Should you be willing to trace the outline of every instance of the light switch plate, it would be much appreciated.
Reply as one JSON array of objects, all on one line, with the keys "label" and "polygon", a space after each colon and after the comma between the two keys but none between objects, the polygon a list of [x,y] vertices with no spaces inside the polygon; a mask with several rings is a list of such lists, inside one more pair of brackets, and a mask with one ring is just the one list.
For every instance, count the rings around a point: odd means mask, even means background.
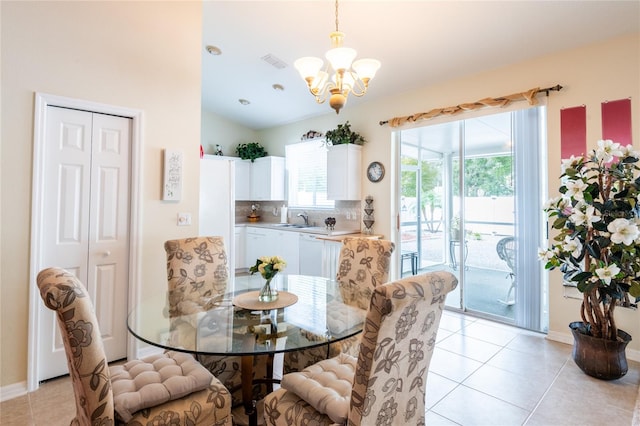
[{"label": "light switch plate", "polygon": [[180,226],[187,226],[191,225],[191,214],[189,213],[178,213],[177,221],[177,225]]}]

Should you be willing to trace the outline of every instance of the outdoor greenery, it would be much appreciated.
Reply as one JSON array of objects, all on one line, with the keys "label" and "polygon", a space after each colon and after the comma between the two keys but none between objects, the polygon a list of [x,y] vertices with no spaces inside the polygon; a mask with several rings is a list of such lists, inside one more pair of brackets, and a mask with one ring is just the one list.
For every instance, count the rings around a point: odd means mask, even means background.
[{"label": "outdoor greenery", "polygon": [[544,209],[553,221],[552,227],[558,232],[553,238],[551,247],[540,251],[540,257],[545,263],[547,269],[560,269],[564,274],[564,281],[575,283],[583,296],[581,307],[581,317],[586,326],[584,332],[595,337],[616,340],[618,336],[614,315],[617,304],[630,305],[630,296],[640,302],[640,231],[638,227],[640,221],[638,203],[640,195],[640,179],[637,175],[640,154],[634,151],[631,145],[624,147],[610,140],[600,140],[597,149],[591,151],[587,157],[572,157],[562,161],[562,171],[559,191],[561,195],[548,201]]},{"label": "outdoor greenery", "polygon": [[266,157],[268,154],[264,147],[260,143],[254,142],[250,142],[252,143],[240,144],[236,147],[236,152],[241,159],[250,159],[252,163],[256,158]]},{"label": "outdoor greenery", "polygon": [[[469,158],[465,159],[465,191],[464,196],[510,196],[514,195],[514,191],[512,179],[512,158],[509,154],[505,156],[497,156]],[[453,176],[459,176],[460,164],[458,161],[454,161],[453,166]],[[457,185],[454,185],[454,195],[459,196],[459,189]]]},{"label": "outdoor greenery", "polygon": [[[466,158],[465,163],[465,196],[512,196],[514,192],[512,178],[512,156],[501,156]],[[421,212],[426,224],[427,229],[431,232],[438,231],[441,221],[435,219],[435,210],[442,207],[442,196],[436,192],[435,188],[443,188],[442,175],[443,160],[425,160],[420,163],[421,180],[420,185],[421,191]],[[417,198],[417,191],[415,173],[411,172],[402,172],[401,179],[402,196],[406,197]],[[401,160],[402,165],[417,166],[419,160],[404,156]],[[453,188],[453,196],[460,196],[460,189],[456,178],[454,177]],[[453,176],[459,175],[460,169],[460,161],[453,161]]]}]

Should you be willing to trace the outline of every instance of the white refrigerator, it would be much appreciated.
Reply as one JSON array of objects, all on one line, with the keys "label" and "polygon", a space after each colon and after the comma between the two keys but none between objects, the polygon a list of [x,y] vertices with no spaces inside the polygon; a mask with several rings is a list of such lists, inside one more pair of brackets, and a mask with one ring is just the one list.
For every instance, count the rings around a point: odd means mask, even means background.
[{"label": "white refrigerator", "polygon": [[233,291],[234,286],[235,256],[235,158],[211,155],[206,155],[201,159],[200,170],[199,236],[223,236],[229,269],[229,282],[228,291]]}]

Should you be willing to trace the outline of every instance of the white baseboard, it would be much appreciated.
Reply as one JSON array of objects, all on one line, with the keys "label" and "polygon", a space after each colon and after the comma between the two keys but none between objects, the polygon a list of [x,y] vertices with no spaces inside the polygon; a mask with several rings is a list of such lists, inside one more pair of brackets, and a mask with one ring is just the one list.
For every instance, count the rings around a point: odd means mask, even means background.
[{"label": "white baseboard", "polygon": [[[569,334],[551,331],[547,335],[547,339],[559,342],[568,344],[573,345],[573,337]],[[640,350],[635,350],[626,348],[626,356],[627,360],[633,361],[640,362]]]},{"label": "white baseboard", "polygon": [[0,388],[0,402],[6,401],[17,397],[22,396],[27,394],[27,383],[28,382],[24,381],[1,387]]}]

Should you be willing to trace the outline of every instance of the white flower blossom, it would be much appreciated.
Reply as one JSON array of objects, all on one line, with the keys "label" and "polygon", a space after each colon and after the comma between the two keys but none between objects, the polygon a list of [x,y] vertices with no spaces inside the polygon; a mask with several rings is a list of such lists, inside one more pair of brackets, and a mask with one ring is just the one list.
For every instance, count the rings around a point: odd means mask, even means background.
[{"label": "white flower blossom", "polygon": [[576,166],[584,158],[581,156],[576,157],[572,154],[571,157],[567,159],[562,159],[561,162],[561,168],[562,174],[564,174],[568,168],[572,168]]},{"label": "white flower blossom", "polygon": [[568,191],[564,194],[577,200],[584,200],[584,194],[583,196],[584,191],[588,188],[587,184],[581,180],[569,180],[564,184]]},{"label": "white flower blossom", "polygon": [[616,158],[622,157],[624,155],[619,143],[614,142],[608,139],[606,140],[600,140],[597,142],[598,148],[594,151],[596,159],[599,163],[601,161],[605,163],[608,163],[612,161]]},{"label": "white flower blossom", "polygon": [[622,148],[623,154],[623,156],[634,157],[632,158],[640,159],[640,154],[637,150],[636,152],[633,148],[633,145],[629,144]]},{"label": "white flower blossom", "polygon": [[639,236],[640,232],[636,224],[624,218],[617,218],[612,221],[607,227],[607,229],[611,234],[610,238],[613,243],[618,244],[622,243],[626,245],[631,245],[635,239]]},{"label": "white flower blossom", "polygon": [[584,225],[588,227],[592,227],[594,223],[600,221],[601,219],[596,213],[596,209],[592,206],[588,206],[584,212],[575,208],[572,214],[571,213],[570,220],[577,226]]},{"label": "white flower blossom", "polygon": [[603,281],[608,285],[609,285],[612,279],[620,272],[620,268],[614,264],[615,265],[610,265],[595,269],[595,272],[598,278],[599,278]]},{"label": "white flower blossom", "polygon": [[571,236],[566,236],[562,245],[562,250],[566,252],[570,252],[573,257],[579,257],[582,251],[582,243],[577,239],[569,237]]},{"label": "white flower blossom", "polygon": [[551,209],[554,209],[558,207],[559,203],[562,199],[562,197],[556,197],[549,199],[545,202],[543,206],[543,210],[547,211]]},{"label": "white flower blossom", "polygon": [[555,255],[553,251],[551,249],[547,248],[539,248],[538,251],[538,256],[539,260],[546,262],[550,261]]}]

